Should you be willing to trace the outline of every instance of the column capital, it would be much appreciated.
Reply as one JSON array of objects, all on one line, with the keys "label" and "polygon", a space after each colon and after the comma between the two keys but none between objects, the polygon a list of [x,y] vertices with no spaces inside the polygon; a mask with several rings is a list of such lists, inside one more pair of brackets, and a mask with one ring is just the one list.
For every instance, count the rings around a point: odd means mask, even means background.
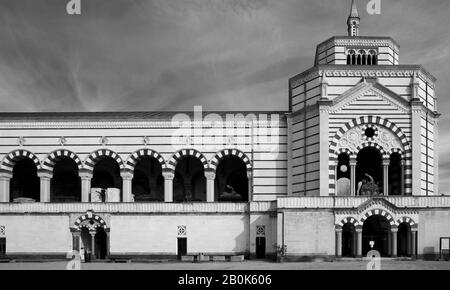
[{"label": "column capital", "polygon": [[79,172],[79,175],[81,179],[92,179],[93,175],[93,173],[91,172],[90,172],[83,171]]},{"label": "column capital", "polygon": [[173,180],[175,176],[175,172],[173,171],[162,171],[162,174],[165,180]]},{"label": "column capital", "polygon": [[41,171],[37,173],[37,176],[42,179],[51,179],[53,176],[53,174],[49,172],[45,171]]},{"label": "column capital", "polygon": [[351,158],[350,161],[350,166],[356,166],[357,164],[357,159],[355,158]]},{"label": "column capital", "polygon": [[204,172],[205,178],[208,180],[215,180],[216,176],[216,173],[215,172],[211,170],[208,170]]},{"label": "column capital", "polygon": [[121,171],[120,174],[121,178],[124,179],[129,180],[133,179],[133,172],[127,171]]},{"label": "column capital", "polygon": [[397,233],[398,232],[398,228],[396,227],[391,227],[391,233]]},{"label": "column capital", "polygon": [[247,178],[250,179],[253,177],[253,171],[251,170],[247,170]]},{"label": "column capital", "polygon": [[355,228],[355,231],[358,233],[362,233],[363,232],[363,228],[358,226]]},{"label": "column capital", "polygon": [[385,166],[389,166],[390,164],[390,159],[383,159],[382,163],[384,167]]},{"label": "column capital", "polygon": [[343,229],[341,228],[335,228],[335,232],[338,233],[342,233],[343,231]]},{"label": "column capital", "polygon": [[89,231],[89,233],[91,236],[95,236],[97,232],[95,231]]},{"label": "column capital", "polygon": [[81,234],[81,230],[77,228],[70,228],[71,233],[76,236],[76,235],[80,235]]},{"label": "column capital", "polygon": [[0,172],[0,179],[12,179],[13,175],[12,173],[8,172]]}]

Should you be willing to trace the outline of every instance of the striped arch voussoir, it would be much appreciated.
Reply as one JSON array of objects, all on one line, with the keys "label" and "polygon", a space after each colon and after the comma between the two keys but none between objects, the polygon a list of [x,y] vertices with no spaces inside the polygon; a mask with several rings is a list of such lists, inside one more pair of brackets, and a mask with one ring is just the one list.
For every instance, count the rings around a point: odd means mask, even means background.
[{"label": "striped arch voussoir", "polygon": [[69,158],[73,160],[77,165],[78,169],[81,170],[82,168],[82,162],[80,158],[76,154],[69,150],[60,149],[49,154],[43,163],[43,169],[52,172],[57,161],[61,158]]},{"label": "striped arch voussoir", "polygon": [[39,160],[38,157],[31,152],[26,150],[15,150],[7,155],[3,160],[1,167],[2,171],[12,173],[13,169],[15,165],[19,160],[27,158],[33,161],[39,171],[41,169],[41,165]]},{"label": "striped arch voussoir", "polygon": [[87,213],[77,218],[77,219],[74,224],[74,228],[80,229],[87,221],[92,221],[93,223],[93,227],[102,227],[106,229],[107,227],[107,225],[105,221],[99,216],[95,214],[92,214],[90,217],[89,213]]},{"label": "striped arch voussoir", "polygon": [[246,154],[239,150],[235,149],[226,149],[217,153],[212,159],[210,163],[210,165],[211,169],[216,170],[219,164],[222,159],[228,156],[234,156],[240,159],[245,163],[247,170],[251,170],[252,166],[250,159]]},{"label": "striped arch voussoir", "polygon": [[200,160],[203,165],[203,166],[206,171],[209,167],[208,162],[206,158],[203,154],[198,151],[194,149],[183,149],[174,154],[169,161],[167,168],[171,170],[175,170],[175,168],[179,161],[185,157],[194,157]]},{"label": "striped arch voussoir", "polygon": [[118,164],[121,170],[124,170],[125,168],[124,164],[122,160],[118,154],[111,150],[107,149],[101,149],[96,151],[89,155],[85,162],[85,169],[89,171],[93,171],[95,165],[100,158],[105,157],[109,157],[115,160]]},{"label": "striped arch voussoir", "polygon": [[384,119],[380,117],[370,116],[361,116],[363,117],[356,118],[349,122],[339,129],[339,130],[335,135],[331,142],[330,147],[330,152],[337,154],[336,147],[339,141],[346,132],[351,129],[358,126],[366,124],[368,126],[373,124],[385,127],[392,131],[400,140],[404,149],[406,154],[412,150],[406,136],[402,131],[402,130],[393,123],[388,120]]},{"label": "striped arch voussoir", "polygon": [[382,146],[374,142],[364,142],[364,143],[357,147],[357,152],[358,152],[365,148],[374,148],[378,150],[382,154],[383,158],[388,158],[389,156],[389,155],[384,149]]},{"label": "striped arch voussoir", "polygon": [[361,219],[360,224],[362,225],[369,217],[379,215],[377,216],[382,216],[386,218],[392,227],[397,225],[392,215],[385,211],[386,210],[378,209],[373,209],[375,210],[371,210],[366,213],[365,214]]},{"label": "striped arch voussoir", "polygon": [[160,164],[162,169],[166,169],[166,164],[165,160],[162,155],[155,151],[150,149],[141,149],[131,154],[126,163],[127,169],[133,171],[135,167],[139,160],[143,157],[151,157],[157,160]]},{"label": "striped arch voussoir", "polygon": [[344,219],[339,222],[340,223],[336,225],[342,227],[343,227],[347,224],[351,224],[355,226],[355,227],[359,225],[358,220],[352,217],[348,217]]},{"label": "striped arch voussoir", "polygon": [[397,225],[399,225],[403,223],[405,223],[411,226],[412,227],[416,226],[417,224],[412,218],[408,217],[403,217],[397,220]]}]

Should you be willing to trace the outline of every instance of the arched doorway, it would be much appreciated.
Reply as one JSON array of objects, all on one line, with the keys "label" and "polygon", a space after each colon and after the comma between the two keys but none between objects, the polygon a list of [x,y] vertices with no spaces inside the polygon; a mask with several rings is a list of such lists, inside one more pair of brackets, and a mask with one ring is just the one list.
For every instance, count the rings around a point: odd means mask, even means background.
[{"label": "arched doorway", "polygon": [[[115,198],[120,200],[120,192],[122,188],[122,180],[120,174],[120,169],[119,165],[116,160],[110,157],[106,156],[101,156],[98,160],[95,165],[93,171],[93,177],[91,181],[91,187],[93,192],[96,192],[97,196],[99,194],[99,190],[101,188],[99,197],[103,203],[107,199],[105,190],[112,189],[116,190],[116,195],[119,195]],[[96,201],[101,201],[99,200],[93,200]]]},{"label": "arched doorway", "polygon": [[78,167],[75,161],[70,158],[66,157],[61,157],[56,160],[53,170],[53,176],[51,180],[51,185],[50,194],[52,202],[81,202],[81,181],[79,176]]},{"label": "arched doorway", "polygon": [[[363,225],[362,238],[362,255],[366,256],[369,251],[373,249],[379,251],[382,256],[389,256],[389,252],[390,234],[391,227],[389,222],[384,216],[378,215],[374,215],[365,220]],[[373,244],[373,248],[371,246],[371,241]]]},{"label": "arched doorway", "polygon": [[345,257],[355,257],[356,255],[356,249],[355,244],[356,234],[355,227],[352,223],[348,223],[343,226],[342,231],[342,256]]},{"label": "arched doorway", "polygon": [[407,257],[411,256],[411,249],[410,251],[411,245],[411,228],[409,224],[404,222],[400,224],[398,228],[397,239],[397,248],[398,246],[397,255],[400,256]]},{"label": "arched doorway", "polygon": [[20,198],[26,199],[38,202],[40,201],[40,182],[39,178],[37,174],[37,168],[35,163],[31,159],[27,158],[22,158],[14,165],[12,178],[10,182],[10,200],[14,201]]},{"label": "arched doorway", "polygon": [[248,190],[249,192],[248,184],[247,169],[246,165],[243,160],[236,156],[229,155],[223,158],[219,163],[216,170],[215,189],[215,200],[222,201],[235,201],[237,202],[248,201]]},{"label": "arched doorway", "polygon": [[107,235],[105,229],[102,227],[97,227],[95,237],[95,258],[98,259],[103,260],[107,258]]},{"label": "arched doorway", "polygon": [[174,201],[180,202],[185,201],[206,201],[206,180],[204,172],[204,167],[202,162],[198,159],[194,157],[190,156],[185,156],[178,160],[175,170],[174,186],[173,190],[174,194]]},{"label": "arched doorway", "polygon": [[389,195],[392,195],[397,196],[402,194],[402,178],[401,173],[402,175],[401,162],[401,155],[397,153],[393,153],[390,157],[389,170],[389,183],[388,181],[389,187]]},{"label": "arched doorway", "polygon": [[142,156],[135,165],[132,183],[132,194],[134,194],[134,200],[137,202],[141,202],[164,201],[164,180],[162,174],[162,168],[160,162],[156,159],[150,156]]},{"label": "arched doorway", "polygon": [[[363,149],[359,152],[357,157],[356,176],[356,191],[357,195],[369,195],[371,194],[378,195],[381,191],[383,187],[383,172],[382,155],[378,149],[370,147],[368,147]],[[371,184],[372,186],[363,186],[366,184]],[[371,183],[373,178],[373,183]]]}]

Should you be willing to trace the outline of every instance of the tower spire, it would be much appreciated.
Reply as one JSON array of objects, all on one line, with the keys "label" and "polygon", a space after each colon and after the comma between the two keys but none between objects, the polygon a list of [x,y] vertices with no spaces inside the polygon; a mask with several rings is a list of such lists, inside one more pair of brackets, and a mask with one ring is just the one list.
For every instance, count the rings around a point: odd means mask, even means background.
[{"label": "tower spire", "polygon": [[357,2],[356,0],[352,0],[351,9],[350,14],[347,21],[348,29],[348,35],[352,37],[360,36],[359,35],[360,19],[357,6]]}]

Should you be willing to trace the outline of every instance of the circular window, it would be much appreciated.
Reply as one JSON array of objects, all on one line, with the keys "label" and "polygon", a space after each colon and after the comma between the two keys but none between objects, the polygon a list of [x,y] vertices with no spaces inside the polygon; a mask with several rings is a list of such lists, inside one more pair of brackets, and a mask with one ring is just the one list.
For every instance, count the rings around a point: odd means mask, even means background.
[{"label": "circular window", "polygon": [[367,128],[365,130],[365,136],[369,138],[373,138],[375,135],[375,130],[371,127]]}]

